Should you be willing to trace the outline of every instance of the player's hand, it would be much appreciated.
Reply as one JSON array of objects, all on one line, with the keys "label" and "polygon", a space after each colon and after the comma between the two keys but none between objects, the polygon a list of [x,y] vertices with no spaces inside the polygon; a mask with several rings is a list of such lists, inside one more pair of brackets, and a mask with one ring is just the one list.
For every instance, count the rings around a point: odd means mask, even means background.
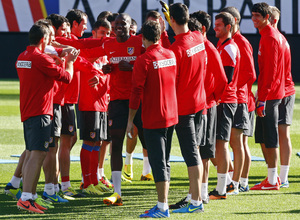
[{"label": "player's hand", "polygon": [[108,74],[111,73],[113,68],[112,67],[110,64],[107,64],[103,66],[102,69],[102,70],[104,74]]},{"label": "player's hand", "polygon": [[66,60],[66,62],[75,62],[79,54],[80,54],[80,50],[72,49],[67,55],[65,58]]},{"label": "player's hand", "polygon": [[134,127],[133,122],[128,122],[126,130],[127,137],[131,139],[133,138],[134,132]]},{"label": "player's hand", "polygon": [[164,19],[161,17],[160,16],[159,21],[161,28],[161,35],[166,29],[166,27]]},{"label": "player's hand", "polygon": [[64,59],[59,57],[60,56],[58,56],[54,54],[46,53],[47,54],[54,59],[54,60],[57,66],[58,65],[59,65],[63,63],[64,61]]},{"label": "player's hand", "polygon": [[126,61],[122,60],[123,61],[120,61],[118,66],[119,68],[119,70],[124,71],[132,71],[133,69],[133,65]]},{"label": "player's hand", "polygon": [[259,117],[264,117],[265,115],[265,102],[261,101],[257,101],[256,104],[256,112]]},{"label": "player's hand", "polygon": [[94,76],[94,77],[88,80],[88,83],[90,87],[94,87],[98,85],[99,83],[99,77],[98,76]]}]

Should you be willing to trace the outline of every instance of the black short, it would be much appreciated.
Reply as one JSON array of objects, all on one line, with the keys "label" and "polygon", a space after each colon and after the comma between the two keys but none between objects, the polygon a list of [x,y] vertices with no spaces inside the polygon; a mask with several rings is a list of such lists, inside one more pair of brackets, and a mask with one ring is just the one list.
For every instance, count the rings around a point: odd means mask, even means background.
[{"label": "black short", "polygon": [[256,111],[253,111],[248,113],[249,115],[249,129],[243,131],[243,135],[250,137],[253,137],[254,128],[255,112]]},{"label": "black short", "polygon": [[278,124],[290,125],[292,124],[293,112],[295,100],[295,94],[292,95],[287,97],[284,97],[282,100],[282,101],[279,106],[279,117]]},{"label": "black short", "polygon": [[[129,106],[129,100],[114,100],[109,103],[108,109],[109,113],[108,115],[109,121],[108,120],[109,128],[112,129],[126,129],[128,120]],[[136,114],[135,118],[134,119],[134,125],[139,129],[137,130],[143,129],[143,127],[141,117],[141,107],[140,107]]]},{"label": "black short", "polygon": [[24,136],[25,140],[26,150],[32,151],[33,150],[45,151],[49,151],[49,142],[50,138],[51,128],[52,121],[50,116],[48,115],[38,115],[40,116],[36,116],[28,118],[27,120],[23,122]]},{"label": "black short", "polygon": [[65,105],[61,107],[62,113],[62,127],[61,134],[74,136],[75,131],[76,133],[76,128],[75,115],[74,104],[63,104]]},{"label": "black short", "polygon": [[249,129],[249,116],[248,107],[246,103],[242,103],[237,105],[237,109],[234,115],[233,123],[232,128],[241,129],[245,130]]},{"label": "black short", "polygon": [[149,162],[151,166],[154,179],[155,182],[170,181],[170,164],[169,160],[174,126],[172,126],[168,128],[156,129],[144,129],[144,136],[146,144],[149,147],[147,148],[148,152]]},{"label": "black short", "polygon": [[198,146],[205,146],[206,140],[207,123],[207,116],[206,114],[202,114],[201,117],[201,124],[198,135],[199,135],[200,144],[198,144],[199,142],[197,141]]},{"label": "black short", "polygon": [[267,149],[268,148],[277,148],[278,146],[278,125],[279,111],[278,107],[281,101],[282,100],[268,100],[266,101],[265,110],[265,117],[256,117],[255,138],[255,142],[258,143],[264,143]]},{"label": "black short", "polygon": [[217,122],[216,139],[219,140],[229,141],[230,137],[233,120],[234,115],[237,108],[237,103],[220,103],[217,107]]},{"label": "black short", "polygon": [[81,123],[80,132],[80,139],[83,140],[96,142],[97,141],[103,140],[107,138],[107,124],[106,120],[107,120],[106,114],[105,112],[87,111],[81,111],[80,114],[80,125]]},{"label": "black short", "polygon": [[207,114],[206,117],[207,123],[206,130],[205,145],[200,145],[200,155],[202,159],[214,158],[215,156],[215,149],[216,137],[217,117],[217,107],[216,105],[207,110]]},{"label": "black short", "polygon": [[49,147],[55,147],[55,137],[60,137],[61,133],[62,123],[62,118],[61,105],[57,104],[54,104],[53,107],[53,116],[51,130],[50,142]]},{"label": "black short", "polygon": [[200,155],[197,142],[197,130],[195,130],[200,128],[199,122],[200,123],[202,111],[200,111],[199,114],[183,115],[179,115],[178,122],[178,123],[175,128],[179,142],[182,155],[188,167],[199,165],[201,161]]}]

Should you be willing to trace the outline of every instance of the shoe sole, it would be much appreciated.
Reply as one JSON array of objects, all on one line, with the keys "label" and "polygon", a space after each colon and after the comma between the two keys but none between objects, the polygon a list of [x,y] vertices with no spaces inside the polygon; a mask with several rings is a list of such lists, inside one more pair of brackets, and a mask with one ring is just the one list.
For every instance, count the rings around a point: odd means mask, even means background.
[{"label": "shoe sole", "polygon": [[33,211],[31,210],[26,209],[20,206],[17,206],[17,208],[21,211],[30,212],[28,213],[37,214],[44,214],[44,212],[40,211],[43,213]]},{"label": "shoe sole", "polygon": [[214,196],[213,197],[209,197],[210,200],[223,200],[227,199],[227,197],[221,196],[218,197]]},{"label": "shoe sole", "polygon": [[16,196],[17,195],[15,195],[8,190],[4,190],[5,194],[11,197],[15,200],[18,200]]}]

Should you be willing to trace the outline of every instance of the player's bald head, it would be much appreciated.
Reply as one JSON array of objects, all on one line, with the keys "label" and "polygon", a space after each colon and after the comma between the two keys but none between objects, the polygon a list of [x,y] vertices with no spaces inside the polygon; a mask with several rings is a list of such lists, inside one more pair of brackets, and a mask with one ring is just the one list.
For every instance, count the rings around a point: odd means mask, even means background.
[{"label": "player's bald head", "polygon": [[120,13],[116,18],[115,20],[122,19],[120,20],[125,20],[127,24],[128,23],[131,24],[131,18],[129,14],[125,13]]}]

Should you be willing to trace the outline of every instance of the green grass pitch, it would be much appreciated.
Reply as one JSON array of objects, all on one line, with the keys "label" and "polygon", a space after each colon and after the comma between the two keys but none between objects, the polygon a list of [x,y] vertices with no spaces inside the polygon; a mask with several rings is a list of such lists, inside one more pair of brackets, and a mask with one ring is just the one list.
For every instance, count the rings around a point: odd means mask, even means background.
[{"label": "green grass pitch", "polygon": [[[291,127],[291,136],[293,148],[289,176],[290,188],[284,189],[277,191],[252,191],[234,196],[228,196],[227,200],[217,201],[210,201],[204,208],[204,213],[184,214],[171,214],[171,219],[286,219],[299,219],[300,213],[300,158],[296,154],[300,149],[300,85],[297,85],[296,101],[295,105],[293,123]],[[122,197],[124,202],[124,206],[116,207],[107,207],[102,201],[104,196],[91,196],[84,198],[71,201],[67,204],[57,204],[54,209],[47,210],[44,215],[33,214],[29,214],[19,211],[16,206],[16,202],[3,193],[4,187],[10,181],[17,164],[0,164],[0,219],[115,219],[135,219],[147,209],[151,208],[157,201],[155,187],[153,182],[144,182],[138,181],[142,172],[142,161],[138,160],[134,160],[134,179],[132,184],[122,186]],[[13,154],[21,154],[24,149],[24,142],[22,124],[20,121],[19,104],[19,83],[15,80],[0,80],[0,159],[16,159],[9,156]],[[178,201],[186,195],[188,191],[187,169],[184,163],[171,163],[171,183],[169,195],[169,204],[173,203]],[[250,173],[249,182],[250,187],[264,179],[267,174],[266,166],[264,162],[252,162]],[[72,185],[75,189],[79,189],[79,185],[81,181],[81,171],[79,162],[72,162],[71,167],[70,176]],[[253,138],[249,138],[249,144],[252,155],[258,156],[262,157],[260,146],[254,143]],[[215,188],[217,181],[215,168],[211,165],[209,183],[209,191]],[[181,156],[181,155],[176,135],[174,135],[171,154]],[[79,156],[80,151],[81,141],[78,140],[70,155]],[[38,186],[38,193],[42,194],[44,186],[44,176],[42,172]],[[110,162],[108,156],[105,162],[105,172],[106,176],[110,177]],[[136,146],[136,152],[141,153],[141,145]]]}]

